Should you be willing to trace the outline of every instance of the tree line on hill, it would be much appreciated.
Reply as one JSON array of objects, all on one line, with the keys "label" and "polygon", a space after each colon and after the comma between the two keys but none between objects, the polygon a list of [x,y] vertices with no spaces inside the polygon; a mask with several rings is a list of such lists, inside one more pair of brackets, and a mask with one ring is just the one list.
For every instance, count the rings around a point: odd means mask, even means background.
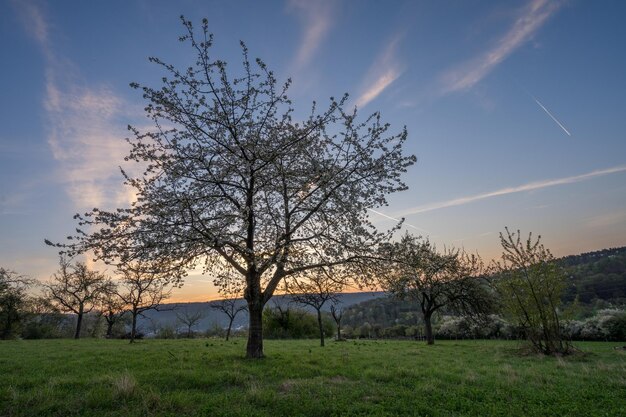
[{"label": "tree line on hill", "polygon": [[[229,338],[233,321],[238,314],[245,311],[245,306],[232,297],[212,303],[210,308],[227,315],[228,327],[214,325],[202,332],[194,328],[204,316],[203,311],[182,309],[176,313],[176,324],[162,324],[150,318],[145,328],[132,332],[133,307],[138,316],[159,304],[123,303],[128,297],[116,295],[117,287],[82,264],[71,265],[66,262],[62,264],[53,281],[45,287],[44,296],[30,297],[27,290],[36,282],[5,269],[0,269],[0,334],[4,339],[16,336],[28,339],[43,338],[76,337],[81,333],[89,337],[128,338],[142,337],[148,332],[152,337],[167,338],[205,336],[217,336]],[[264,336],[268,338],[326,338],[335,335],[335,339],[356,338],[400,338],[427,339],[420,301],[410,297],[385,296],[362,302],[342,309],[337,301],[337,288],[324,288],[324,279],[317,279],[317,285],[322,291],[309,287],[307,292],[302,292],[302,286],[283,304],[277,303],[264,309],[263,318]],[[557,259],[556,263],[564,268],[564,290],[561,295],[565,315],[561,326],[565,338],[572,340],[626,340],[626,309],[620,289],[626,285],[626,279],[619,281],[613,292],[597,291],[592,299],[580,296],[587,293],[589,280],[584,273],[590,274],[601,283],[606,281],[598,278],[616,275],[620,276],[626,272],[626,248],[617,248]],[[432,319],[432,335],[441,339],[494,338],[515,339],[524,337],[524,329],[499,314],[487,314],[478,321],[444,306]],[[321,310],[327,300],[331,305],[331,312]],[[161,295],[153,300],[164,300],[166,293]],[[572,296],[572,288],[582,291]],[[82,311],[83,315],[65,313]]]},{"label": "tree line on hill", "polygon": [[[626,315],[626,247],[622,247],[563,257],[555,261],[564,268],[565,281],[561,299],[563,303],[561,308],[565,314],[564,330],[566,337],[575,340],[626,340],[624,330]],[[344,313],[344,328],[348,337],[423,337],[424,323],[419,312],[419,302],[385,297],[364,302],[347,308]],[[490,315],[489,319],[478,323],[445,309],[435,319],[435,335],[440,338],[520,338],[523,332],[510,323],[501,315]]]},{"label": "tree line on hill", "polygon": [[598,301],[626,304],[626,247],[608,249],[561,258],[559,261],[565,268],[567,276],[567,284],[563,294],[563,301],[568,303],[577,301],[583,304],[592,304]]}]

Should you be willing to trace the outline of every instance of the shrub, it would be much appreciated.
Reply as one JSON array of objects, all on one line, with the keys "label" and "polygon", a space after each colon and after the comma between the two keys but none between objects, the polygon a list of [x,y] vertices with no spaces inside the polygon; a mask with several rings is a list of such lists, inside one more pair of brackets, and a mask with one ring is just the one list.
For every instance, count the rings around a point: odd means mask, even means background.
[{"label": "shrub", "polygon": [[[266,308],[263,313],[263,327],[264,337],[277,339],[290,338],[296,339],[301,338],[315,338],[319,337],[319,330],[316,316],[304,310],[298,309],[274,307],[276,308]],[[327,315],[323,315],[323,326],[325,335],[329,337],[333,335],[335,326],[331,319]]]}]

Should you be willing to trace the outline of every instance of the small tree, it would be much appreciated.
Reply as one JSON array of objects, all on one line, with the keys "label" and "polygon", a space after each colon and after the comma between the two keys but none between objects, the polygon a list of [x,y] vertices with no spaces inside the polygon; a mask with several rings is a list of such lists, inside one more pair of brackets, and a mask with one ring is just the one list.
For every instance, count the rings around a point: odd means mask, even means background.
[{"label": "small tree", "polygon": [[90,270],[84,262],[77,262],[73,264],[61,256],[60,263],[60,268],[57,272],[53,274],[52,279],[49,283],[44,284],[44,293],[53,305],[61,311],[76,314],[77,319],[74,338],[78,339],[80,335],[84,314],[91,312],[96,306],[99,297],[103,290],[106,277],[101,273],[96,271]]},{"label": "small tree", "polygon": [[331,314],[336,324],[337,330],[337,339],[338,341],[342,340],[341,333],[341,322],[343,315],[343,309],[341,308],[337,308],[335,303],[330,307]]},{"label": "small tree", "polygon": [[440,252],[427,240],[421,240],[407,233],[399,242],[384,245],[381,249],[381,256],[386,261],[381,264],[385,268],[381,273],[381,286],[387,291],[399,298],[413,300],[419,303],[424,323],[426,340],[429,345],[434,344],[434,335],[432,325],[433,314],[444,307],[472,317],[484,316],[492,310],[491,296],[479,278],[484,272],[484,266],[481,259],[476,255],[469,255],[462,251],[451,249]]},{"label": "small tree", "polygon": [[229,322],[225,338],[228,342],[230,336],[233,323],[236,317],[240,312],[247,311],[248,307],[246,303],[242,298],[243,289],[233,276],[237,273],[231,268],[227,266],[214,270],[214,285],[218,287],[219,291],[224,298],[218,301],[210,303],[211,308],[221,312],[227,315]]},{"label": "small tree", "polygon": [[325,347],[324,329],[322,318],[322,309],[327,301],[337,302],[337,295],[343,288],[343,283],[335,281],[331,276],[331,272],[323,268],[318,270],[310,271],[306,274],[306,278],[301,277],[290,281],[286,286],[286,292],[292,295],[292,300],[297,303],[310,306],[316,310],[320,337],[320,346]]},{"label": "small tree", "polygon": [[233,323],[236,317],[240,312],[247,311],[247,304],[239,297],[240,291],[236,287],[232,286],[232,281],[227,279],[219,281],[222,285],[220,288],[220,292],[224,295],[223,299],[210,304],[211,308],[222,312],[227,315],[229,322],[225,338],[227,342],[230,336]]},{"label": "small tree", "polygon": [[551,252],[540,243],[540,235],[534,240],[531,232],[526,240],[522,241],[520,231],[513,233],[505,227],[505,234],[500,233],[500,240],[503,250],[501,261],[494,263],[495,276],[492,281],[499,294],[499,300],[504,311],[522,330],[534,349],[545,354],[564,354],[569,352],[571,348],[570,344],[563,336],[558,311],[561,301],[561,295],[565,287],[566,277],[562,267],[555,261]]},{"label": "small tree", "polygon": [[170,297],[171,293],[171,289],[167,290],[170,283],[169,279],[163,275],[157,265],[150,265],[143,263],[134,263],[136,264],[122,266],[118,269],[122,276],[121,284],[121,288],[118,292],[119,296],[123,301],[132,318],[131,324],[130,343],[133,343],[137,334],[137,320],[138,316],[149,310],[158,310],[163,301]]},{"label": "small tree", "polygon": [[99,309],[107,324],[106,338],[113,338],[113,329],[116,323],[121,321],[125,313],[124,306],[125,308],[125,301],[119,296],[117,284],[109,279],[104,285],[102,293],[99,300]]},{"label": "small tree", "polygon": [[6,339],[11,338],[15,334],[17,325],[24,319],[27,314],[28,298],[26,291],[33,284],[33,280],[20,275],[13,271],[8,270],[4,268],[0,268],[0,339]]},{"label": "small tree", "polygon": [[192,312],[187,308],[181,313],[177,313],[176,316],[178,321],[186,326],[187,326],[187,338],[191,338],[193,335],[192,328],[196,325],[204,318],[204,314],[200,311]]}]

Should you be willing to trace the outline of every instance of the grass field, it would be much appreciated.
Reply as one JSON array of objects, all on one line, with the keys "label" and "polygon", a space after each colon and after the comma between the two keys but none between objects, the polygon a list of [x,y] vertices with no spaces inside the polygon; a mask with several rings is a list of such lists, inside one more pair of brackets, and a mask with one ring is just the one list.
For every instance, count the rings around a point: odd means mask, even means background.
[{"label": "grass field", "polygon": [[585,353],[567,358],[555,358],[519,355],[518,343],[494,341],[443,341],[431,346],[411,341],[365,341],[329,342],[326,348],[320,348],[315,341],[267,341],[265,350],[268,357],[262,360],[243,360],[245,341],[240,339],[229,342],[208,339],[148,340],[132,345],[120,340],[86,340],[0,341],[0,416],[107,416],[120,415],[139,416],[162,415],[252,416],[409,415],[438,416],[468,415],[485,416],[626,416],[626,353],[614,349],[615,343],[581,343],[576,345]]}]

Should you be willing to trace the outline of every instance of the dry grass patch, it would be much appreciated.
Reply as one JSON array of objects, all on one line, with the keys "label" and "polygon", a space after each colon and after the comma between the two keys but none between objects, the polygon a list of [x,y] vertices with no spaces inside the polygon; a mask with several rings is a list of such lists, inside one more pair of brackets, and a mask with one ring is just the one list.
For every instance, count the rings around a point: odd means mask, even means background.
[{"label": "dry grass patch", "polygon": [[503,364],[502,369],[508,383],[513,384],[517,382],[518,380],[518,375],[514,368],[509,364]]},{"label": "dry grass patch", "polygon": [[465,380],[472,383],[477,381],[478,377],[478,376],[474,371],[470,370],[468,371],[467,371],[465,376]]},{"label": "dry grass patch", "polygon": [[133,375],[127,372],[125,372],[117,377],[113,378],[112,383],[113,392],[116,397],[124,398],[128,398],[133,396],[137,391],[137,382]]},{"label": "dry grass patch", "polygon": [[278,392],[282,394],[287,394],[294,390],[299,384],[300,386],[300,381],[297,379],[286,379],[280,384],[278,388]]}]

